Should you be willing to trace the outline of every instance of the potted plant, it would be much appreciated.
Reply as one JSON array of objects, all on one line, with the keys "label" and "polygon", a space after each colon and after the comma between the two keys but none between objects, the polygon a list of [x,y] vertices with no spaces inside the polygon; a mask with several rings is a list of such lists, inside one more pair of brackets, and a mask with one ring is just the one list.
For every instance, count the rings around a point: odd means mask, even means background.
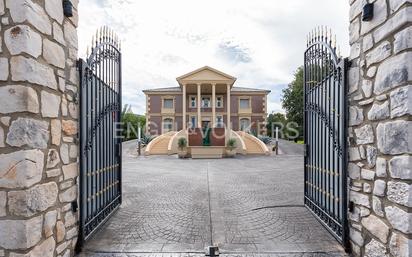
[{"label": "potted plant", "polygon": [[227,141],[226,154],[229,157],[234,157],[236,154],[236,140],[233,138],[231,138]]},{"label": "potted plant", "polygon": [[178,157],[181,158],[185,158],[187,155],[187,142],[186,138],[182,137],[178,139],[178,149],[179,149],[178,153]]}]

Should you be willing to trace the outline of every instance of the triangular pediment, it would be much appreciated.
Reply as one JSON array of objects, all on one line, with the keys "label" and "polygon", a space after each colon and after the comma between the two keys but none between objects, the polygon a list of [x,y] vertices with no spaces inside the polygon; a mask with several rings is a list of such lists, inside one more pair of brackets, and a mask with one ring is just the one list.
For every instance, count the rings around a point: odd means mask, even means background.
[{"label": "triangular pediment", "polygon": [[179,82],[190,81],[226,81],[231,82],[233,83],[236,79],[236,78],[208,66],[206,66],[188,73],[177,78],[178,83]]}]

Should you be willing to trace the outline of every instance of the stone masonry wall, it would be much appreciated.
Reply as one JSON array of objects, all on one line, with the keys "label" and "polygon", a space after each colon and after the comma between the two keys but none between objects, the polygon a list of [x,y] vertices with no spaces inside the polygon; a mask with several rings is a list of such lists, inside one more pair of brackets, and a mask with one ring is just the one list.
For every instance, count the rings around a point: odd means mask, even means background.
[{"label": "stone masonry wall", "polygon": [[349,160],[348,169],[350,180],[350,199],[354,204],[354,210],[349,215],[351,246],[355,256],[379,256],[406,257],[411,256],[412,238],[412,191],[411,187],[412,175],[412,61],[412,0],[368,0],[369,4],[374,2],[374,18],[370,21],[361,21],[363,7],[367,0],[350,0],[350,37],[352,66],[349,72]]},{"label": "stone masonry wall", "polygon": [[[76,179],[78,174],[77,119],[78,115],[77,100],[78,74],[75,66],[77,58],[77,9],[74,10],[74,17],[68,18],[63,16],[62,0],[0,0],[0,177],[0,256],[13,257],[26,257],[71,256],[77,239],[77,213],[72,211],[71,202],[77,199],[77,184]],[[73,6],[77,8],[78,0],[72,0]]]}]

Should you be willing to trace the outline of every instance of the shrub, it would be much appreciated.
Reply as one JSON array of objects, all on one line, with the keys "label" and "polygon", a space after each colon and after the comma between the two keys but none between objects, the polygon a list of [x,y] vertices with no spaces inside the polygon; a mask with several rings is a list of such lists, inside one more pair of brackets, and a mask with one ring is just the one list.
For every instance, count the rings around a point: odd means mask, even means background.
[{"label": "shrub", "polygon": [[142,145],[147,145],[157,136],[153,136],[149,134],[143,134],[141,138],[141,141]]},{"label": "shrub", "polygon": [[181,151],[182,150],[187,147],[187,142],[186,138],[182,137],[178,139],[178,147]]},{"label": "shrub", "polygon": [[236,140],[234,138],[230,138],[227,143],[227,146],[229,150],[232,150],[236,148]]},{"label": "shrub", "polygon": [[262,135],[259,135],[258,138],[263,142],[266,144],[270,144],[271,143],[273,139],[271,137]]}]

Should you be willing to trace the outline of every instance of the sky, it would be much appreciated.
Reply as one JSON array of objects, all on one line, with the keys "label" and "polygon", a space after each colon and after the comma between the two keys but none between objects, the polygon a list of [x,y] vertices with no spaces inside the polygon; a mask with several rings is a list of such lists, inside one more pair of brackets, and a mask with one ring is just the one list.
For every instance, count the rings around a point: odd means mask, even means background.
[{"label": "sky", "polygon": [[81,0],[79,4],[79,56],[85,58],[87,48],[97,29],[103,25],[111,27],[122,40],[123,103],[131,105],[134,113],[145,114],[145,98],[142,89],[178,86],[175,78],[206,65],[222,71],[237,78],[235,86],[269,89],[272,91],[268,97],[268,112],[284,112],[281,106],[282,90],[292,81],[295,70],[303,64],[303,56],[306,46],[306,36],[316,26],[328,26],[336,35],[342,56],[349,56],[348,22],[349,5],[347,0],[210,0],[206,1],[190,0]]}]

